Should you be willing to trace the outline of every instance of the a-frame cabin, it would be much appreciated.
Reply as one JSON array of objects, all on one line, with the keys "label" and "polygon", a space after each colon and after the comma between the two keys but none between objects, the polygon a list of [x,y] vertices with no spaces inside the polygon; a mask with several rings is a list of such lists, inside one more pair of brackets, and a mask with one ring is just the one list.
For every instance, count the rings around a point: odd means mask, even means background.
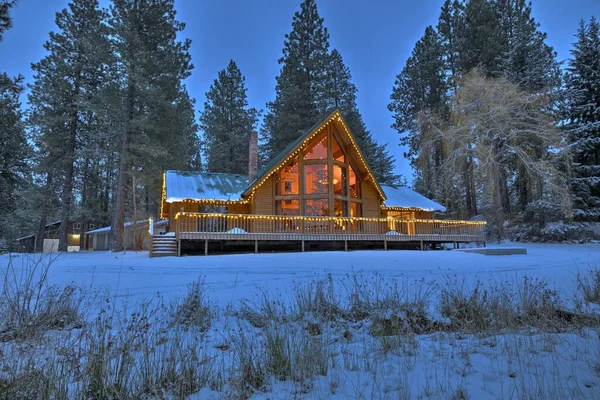
[{"label": "a-frame cabin", "polygon": [[179,254],[183,251],[200,250],[206,254],[213,249],[224,250],[253,246],[254,250],[276,248],[295,248],[305,250],[307,242],[312,247],[340,248],[375,247],[408,247],[423,248],[446,242],[484,242],[485,222],[434,220],[434,211],[445,211],[444,207],[405,187],[382,186],[378,183],[339,110],[334,110],[305,132],[256,173],[256,135],[251,141],[249,175],[172,171],[165,171],[161,217],[169,220],[169,230],[175,234],[157,238],[152,252],[154,256]]}]

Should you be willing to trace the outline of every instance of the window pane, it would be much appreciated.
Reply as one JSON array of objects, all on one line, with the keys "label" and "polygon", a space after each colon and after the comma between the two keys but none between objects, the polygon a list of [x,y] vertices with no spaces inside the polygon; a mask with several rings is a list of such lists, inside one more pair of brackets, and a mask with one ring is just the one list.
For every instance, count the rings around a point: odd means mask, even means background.
[{"label": "window pane", "polygon": [[276,186],[278,195],[284,195],[299,194],[299,180],[298,161],[296,158],[291,164],[283,169],[279,174],[279,178]]},{"label": "window pane", "polygon": [[360,182],[352,167],[350,165],[349,167],[349,178],[350,192],[350,196],[353,198],[361,198],[360,186]]},{"label": "window pane", "polygon": [[282,200],[277,202],[277,215],[288,215],[295,216],[300,215],[299,204],[299,200]]},{"label": "window pane", "polygon": [[361,204],[357,203],[350,202],[350,217],[360,217],[361,215]]},{"label": "window pane", "polygon": [[334,193],[337,195],[346,195],[346,186],[347,182],[346,169],[337,165],[333,165],[333,181]]},{"label": "window pane", "polygon": [[304,215],[311,216],[329,216],[329,207],[327,199],[312,199],[308,200],[305,200],[304,205]]},{"label": "window pane", "polygon": [[325,133],[316,139],[305,149],[304,156],[305,159],[327,159],[327,134]]},{"label": "window pane", "polygon": [[304,176],[305,194],[324,194],[328,193],[328,166],[325,164],[316,164],[312,165],[304,165]]},{"label": "window pane", "polygon": [[331,136],[333,137],[332,146],[333,155],[333,159],[338,161],[344,163],[345,161],[344,153],[335,136]]},{"label": "window pane", "polygon": [[334,199],[334,216],[339,217],[346,217],[348,216],[347,207],[348,202],[346,201],[336,199],[335,201]]}]

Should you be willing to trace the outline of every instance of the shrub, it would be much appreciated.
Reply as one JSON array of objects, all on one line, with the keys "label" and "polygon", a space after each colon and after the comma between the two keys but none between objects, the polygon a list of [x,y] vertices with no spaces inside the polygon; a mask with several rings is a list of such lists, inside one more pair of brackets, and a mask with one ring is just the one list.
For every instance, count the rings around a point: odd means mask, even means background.
[{"label": "shrub", "polygon": [[53,259],[48,257],[40,257],[36,258],[27,256],[22,259],[22,264],[20,268],[14,265],[14,259],[10,257],[6,268],[2,272],[3,284],[1,293],[2,299],[0,306],[0,330],[4,341],[17,338],[24,339],[40,335],[49,330],[73,327],[79,327],[82,322],[82,308],[83,298],[81,289],[69,285],[62,287],[50,284],[48,280],[48,273]]}]

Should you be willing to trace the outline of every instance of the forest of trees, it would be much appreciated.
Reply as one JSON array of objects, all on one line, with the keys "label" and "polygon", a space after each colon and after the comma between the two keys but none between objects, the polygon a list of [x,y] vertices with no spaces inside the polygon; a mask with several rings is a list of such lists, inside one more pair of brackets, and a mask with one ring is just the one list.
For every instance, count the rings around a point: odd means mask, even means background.
[{"label": "forest of trees", "polygon": [[600,221],[600,49],[599,23],[594,18],[580,25],[570,58],[564,66],[558,62],[556,52],[546,42],[546,35],[532,16],[532,4],[522,0],[445,0],[436,26],[428,26],[396,80],[389,105],[395,121],[393,126],[399,133],[414,171],[414,186],[420,192],[446,205],[450,216],[462,218],[482,218],[488,221],[490,234],[497,237],[530,238],[536,236],[564,238],[576,233],[589,235],[598,230],[593,223]]},{"label": "forest of trees", "polygon": [[[73,0],[55,18],[56,27],[44,43],[45,57],[32,63],[33,77],[25,104],[20,104],[25,87],[24,77],[0,73],[0,242],[11,244],[15,237],[41,231],[47,223],[61,220],[59,249],[66,249],[68,221],[113,227],[113,250],[123,249],[123,222],[159,216],[163,170],[168,169],[247,174],[249,134],[259,131],[261,163],[265,163],[333,108],[340,109],[380,183],[399,184],[401,178],[394,173],[395,159],[387,144],[376,143],[357,106],[357,89],[340,52],[329,45],[329,34],[314,0],[304,0],[292,19],[291,31],[285,35],[274,97],[263,112],[249,105],[245,77],[233,59],[217,75],[199,111],[185,84],[193,69],[189,39],[182,39],[185,26],[176,17],[174,0],[112,0],[106,10],[95,0]],[[564,236],[600,220],[600,25],[596,19],[581,22],[569,60],[561,65],[525,0],[445,0],[436,26],[428,26],[394,83],[389,108],[414,172],[414,189],[448,207],[448,217],[487,219],[493,236],[504,237],[515,231],[522,237],[545,234]],[[12,27],[11,12],[17,1],[0,1],[0,49],[4,31]]]}]

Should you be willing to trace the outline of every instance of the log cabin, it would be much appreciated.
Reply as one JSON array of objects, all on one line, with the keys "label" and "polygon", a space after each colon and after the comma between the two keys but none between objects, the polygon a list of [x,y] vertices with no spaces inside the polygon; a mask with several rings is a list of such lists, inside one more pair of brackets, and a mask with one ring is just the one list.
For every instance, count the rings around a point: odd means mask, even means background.
[{"label": "log cabin", "polygon": [[277,248],[304,250],[318,247],[343,249],[364,247],[433,249],[443,243],[485,242],[485,222],[434,219],[434,213],[446,211],[443,206],[405,187],[394,187],[379,184],[340,112],[336,109],[328,114],[271,160],[259,172],[257,166],[257,134],[251,133],[248,176],[213,172],[166,171],[163,176],[161,218],[168,220],[169,235],[155,235],[150,254],[154,256],[180,255],[184,252],[210,252],[251,246],[255,252]]}]

